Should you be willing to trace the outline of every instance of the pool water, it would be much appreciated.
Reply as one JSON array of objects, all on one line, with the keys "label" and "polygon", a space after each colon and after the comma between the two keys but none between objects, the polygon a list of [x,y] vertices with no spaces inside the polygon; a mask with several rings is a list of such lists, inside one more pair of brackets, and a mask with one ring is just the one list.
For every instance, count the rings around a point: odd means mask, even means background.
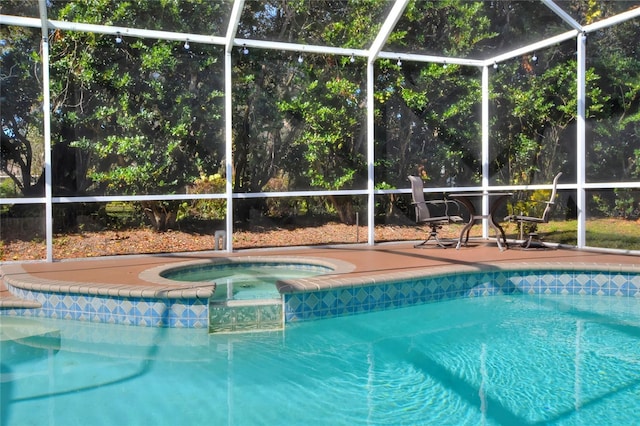
[{"label": "pool water", "polygon": [[276,286],[278,280],[297,279],[320,275],[332,271],[331,268],[319,265],[288,263],[274,263],[238,262],[232,263],[209,264],[184,268],[178,268],[161,273],[164,278],[180,281],[216,282],[216,289],[212,300],[245,300],[281,298]]},{"label": "pool water", "polygon": [[103,424],[154,425],[201,424],[252,425],[256,424],[335,425],[463,424],[508,425],[547,424],[567,425],[636,424],[640,405],[640,299],[588,296],[494,296],[455,300],[362,315],[291,324],[283,331],[236,335],[207,335],[199,330],[157,329],[59,321],[37,321],[59,331],[59,344],[46,345],[49,340],[2,341],[2,425],[99,425]]}]

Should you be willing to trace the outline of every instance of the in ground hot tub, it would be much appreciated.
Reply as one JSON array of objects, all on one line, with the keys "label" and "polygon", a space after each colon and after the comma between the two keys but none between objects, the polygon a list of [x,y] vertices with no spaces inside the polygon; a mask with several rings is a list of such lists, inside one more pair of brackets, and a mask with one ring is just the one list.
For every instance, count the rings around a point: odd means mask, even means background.
[{"label": "in ground hot tub", "polygon": [[279,289],[285,288],[289,289],[298,280],[302,281],[323,275],[341,274],[354,270],[354,265],[335,259],[298,257],[258,256],[244,256],[242,257],[215,257],[204,260],[196,260],[152,268],[141,273],[141,278],[162,285],[189,284],[194,287],[214,285],[215,289],[209,300],[209,332],[214,333],[228,333],[282,329],[284,325],[284,301]]},{"label": "in ground hot tub", "polygon": [[299,261],[248,259],[233,260],[226,259],[221,261],[185,265],[168,269],[160,273],[161,278],[178,281],[215,283],[216,289],[210,301],[237,300],[256,300],[281,298],[276,285],[278,281],[311,277],[333,272],[334,268],[328,265],[303,260]]}]

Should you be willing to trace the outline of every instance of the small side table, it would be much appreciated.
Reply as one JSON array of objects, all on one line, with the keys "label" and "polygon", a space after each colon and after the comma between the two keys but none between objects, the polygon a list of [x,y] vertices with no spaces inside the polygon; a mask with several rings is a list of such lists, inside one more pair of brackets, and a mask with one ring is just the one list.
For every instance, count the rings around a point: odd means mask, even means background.
[{"label": "small side table", "polygon": [[[508,247],[505,233],[503,229],[495,219],[494,215],[508,197],[514,194],[507,192],[491,192],[481,191],[483,192],[459,193],[455,193],[449,194],[449,197],[461,202],[470,214],[469,222],[463,228],[459,237],[456,249],[460,249],[464,238],[464,245],[468,242],[470,230],[476,222],[485,218],[489,220],[490,227],[494,229],[496,233],[496,239],[498,247],[502,251]],[[490,197],[490,206],[488,215],[477,214],[475,207],[470,199],[480,197]]]}]

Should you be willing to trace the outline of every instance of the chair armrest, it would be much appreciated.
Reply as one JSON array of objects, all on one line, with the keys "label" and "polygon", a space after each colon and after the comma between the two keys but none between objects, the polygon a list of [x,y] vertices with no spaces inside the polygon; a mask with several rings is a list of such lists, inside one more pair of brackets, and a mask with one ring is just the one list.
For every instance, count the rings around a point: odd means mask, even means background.
[{"label": "chair armrest", "polygon": [[447,199],[437,199],[433,200],[426,200],[422,202],[413,202],[410,204],[414,206],[419,205],[428,205],[439,206],[438,212],[444,210],[443,214],[437,214],[439,215],[434,217],[441,220],[447,220],[457,222],[463,221],[461,213],[461,209],[460,204],[457,200]]},{"label": "chair armrest", "polygon": [[520,221],[536,223],[544,223],[544,219],[537,217],[532,217],[521,215],[509,215],[504,218],[504,221],[510,221],[508,222],[515,221],[520,222]]},{"label": "chair armrest", "polygon": [[459,201],[452,199],[446,199],[445,201],[447,206],[446,209],[447,215],[458,218],[462,221],[461,213],[462,211],[461,207],[461,203]]},{"label": "chair armrest", "polygon": [[444,204],[445,214],[450,220],[450,221],[454,221],[458,222],[463,220],[461,213],[461,204],[456,200],[447,198],[442,200],[434,200],[440,204]]}]

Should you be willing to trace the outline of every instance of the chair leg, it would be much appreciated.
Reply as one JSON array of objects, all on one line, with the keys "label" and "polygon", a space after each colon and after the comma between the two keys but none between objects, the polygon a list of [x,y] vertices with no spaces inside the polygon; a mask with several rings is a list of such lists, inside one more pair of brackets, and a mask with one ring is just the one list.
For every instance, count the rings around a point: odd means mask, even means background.
[{"label": "chair leg", "polygon": [[550,248],[542,241],[537,232],[533,232],[529,234],[527,240],[522,243],[521,247],[524,249],[543,249]]},{"label": "chair leg", "polygon": [[533,234],[529,234],[527,240],[525,241],[523,241],[522,246],[523,248],[528,249],[530,248],[531,244],[533,241]]},{"label": "chair leg", "polygon": [[433,245],[441,248],[445,249],[457,243],[454,241],[444,241],[440,239],[438,233],[438,229],[442,229],[442,226],[431,227],[428,237],[422,242],[418,244],[414,245],[414,248],[425,247],[429,241],[433,241]]}]

